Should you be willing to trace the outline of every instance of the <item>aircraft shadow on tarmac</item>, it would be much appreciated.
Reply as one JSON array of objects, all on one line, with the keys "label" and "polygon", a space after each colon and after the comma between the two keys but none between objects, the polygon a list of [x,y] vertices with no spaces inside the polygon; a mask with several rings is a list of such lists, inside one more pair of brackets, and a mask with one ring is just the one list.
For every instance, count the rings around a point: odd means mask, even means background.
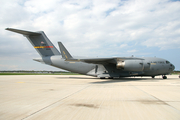
[{"label": "aircraft shadow on tarmac", "polygon": [[58,79],[99,79],[95,77],[94,78],[92,77],[93,78],[83,77],[55,77]]},{"label": "aircraft shadow on tarmac", "polygon": [[91,78],[87,77],[83,77],[85,76],[79,77],[80,76],[76,77],[72,76],[74,77],[57,77],[55,78],[62,79],[91,79],[104,80],[126,80],[130,81],[131,79],[131,81],[140,80],[162,80],[158,78],[153,79],[151,78],[133,78],[135,77],[127,78],[124,77],[120,78],[106,79],[102,79],[95,77],[89,77]]},{"label": "aircraft shadow on tarmac", "polygon": [[98,80],[94,82],[89,82],[92,84],[96,84],[109,83],[124,82],[138,81],[145,82],[158,82],[160,80],[164,80],[160,78],[151,79],[153,78],[133,78],[135,77],[127,78],[122,78],[124,77],[120,78],[108,79],[101,79],[94,77],[95,78],[91,77],[90,78],[86,77],[82,77],[84,76],[80,77],[79,76],[77,77],[55,77],[58,79],[72,79],[70,80],[75,79],[83,79],[86,80],[87,79]]},{"label": "aircraft shadow on tarmac", "polygon": [[116,79],[105,79],[101,81],[100,80],[95,82],[90,82],[93,84],[97,84],[108,83],[112,83],[125,82],[137,81],[146,82],[158,82],[158,81],[163,79],[160,79],[156,78],[158,79],[146,78],[118,78]]}]

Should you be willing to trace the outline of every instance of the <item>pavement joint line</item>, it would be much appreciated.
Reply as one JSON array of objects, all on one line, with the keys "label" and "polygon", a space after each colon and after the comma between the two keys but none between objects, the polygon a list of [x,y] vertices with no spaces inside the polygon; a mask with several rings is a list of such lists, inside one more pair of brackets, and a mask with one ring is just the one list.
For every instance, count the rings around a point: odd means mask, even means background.
[{"label": "pavement joint line", "polygon": [[[99,112],[102,105],[105,101],[104,98],[98,108],[98,112]],[[92,120],[96,119],[95,118],[95,117],[94,115]]]},{"label": "pavement joint line", "polygon": [[141,89],[136,87],[137,86],[132,86],[135,87],[137,89],[138,89],[147,94],[153,97],[159,101],[166,104],[167,105],[180,112],[180,110],[179,110],[176,108],[167,103],[167,101],[164,101],[148,93]]},{"label": "pavement joint line", "polygon": [[39,109],[39,110],[34,112],[27,116],[21,119],[22,120],[24,120],[42,111],[52,106],[53,105],[54,105],[63,100],[70,97],[71,96],[89,87],[90,85],[87,86],[75,92],[68,95],[63,98],[62,98],[59,100],[43,108]]}]

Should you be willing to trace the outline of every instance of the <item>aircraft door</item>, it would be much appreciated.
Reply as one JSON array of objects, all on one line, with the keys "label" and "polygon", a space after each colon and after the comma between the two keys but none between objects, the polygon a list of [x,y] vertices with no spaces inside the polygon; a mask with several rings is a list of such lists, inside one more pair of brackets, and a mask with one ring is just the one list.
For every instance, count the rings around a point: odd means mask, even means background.
[{"label": "aircraft door", "polygon": [[97,74],[98,69],[98,65],[96,65],[95,68],[95,74]]},{"label": "aircraft door", "polygon": [[150,63],[145,61],[144,62],[144,70],[142,71],[146,71],[150,69]]}]

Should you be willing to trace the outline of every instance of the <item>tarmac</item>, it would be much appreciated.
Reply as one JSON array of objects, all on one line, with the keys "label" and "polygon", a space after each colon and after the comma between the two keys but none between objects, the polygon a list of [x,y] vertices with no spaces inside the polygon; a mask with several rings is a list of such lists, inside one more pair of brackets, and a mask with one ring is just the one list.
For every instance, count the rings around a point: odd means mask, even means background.
[{"label": "tarmac", "polygon": [[162,79],[161,76],[158,76],[154,79],[147,77],[133,77],[117,79],[100,79],[88,76],[80,75],[11,75],[7,76],[0,76],[0,120],[180,120],[180,78],[176,75],[167,75],[168,79]]}]

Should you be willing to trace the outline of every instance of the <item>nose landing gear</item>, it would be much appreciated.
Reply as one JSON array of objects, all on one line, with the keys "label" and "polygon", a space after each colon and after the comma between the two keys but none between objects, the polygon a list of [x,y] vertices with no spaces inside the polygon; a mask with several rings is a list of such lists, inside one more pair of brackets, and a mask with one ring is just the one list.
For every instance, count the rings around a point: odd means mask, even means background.
[{"label": "nose landing gear", "polygon": [[167,79],[167,76],[163,75],[162,76],[163,79]]}]

